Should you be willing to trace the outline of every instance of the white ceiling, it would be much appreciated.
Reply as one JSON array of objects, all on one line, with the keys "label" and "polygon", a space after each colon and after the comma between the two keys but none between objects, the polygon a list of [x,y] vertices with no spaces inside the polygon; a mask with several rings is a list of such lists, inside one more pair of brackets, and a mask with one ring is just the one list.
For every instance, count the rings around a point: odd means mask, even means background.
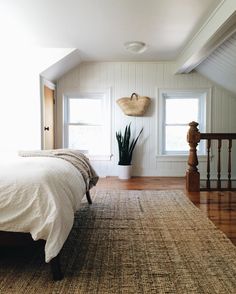
[{"label": "white ceiling", "polygon": [[[134,60],[147,61],[170,60],[175,59],[187,43],[199,29],[203,23],[222,0],[0,0],[0,29],[1,37],[8,37],[8,43],[12,40],[19,45],[26,42],[38,46],[49,47],[78,48],[82,60],[99,60],[130,61]],[[123,46],[124,42],[135,40],[146,42],[149,49],[141,55],[134,55],[126,51]]]}]

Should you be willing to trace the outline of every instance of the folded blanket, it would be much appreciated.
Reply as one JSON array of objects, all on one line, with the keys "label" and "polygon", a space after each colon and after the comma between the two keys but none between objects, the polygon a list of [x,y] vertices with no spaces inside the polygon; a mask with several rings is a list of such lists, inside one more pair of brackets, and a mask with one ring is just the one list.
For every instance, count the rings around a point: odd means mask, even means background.
[{"label": "folded blanket", "polygon": [[42,156],[47,157],[51,157],[60,158],[69,162],[81,173],[86,185],[86,191],[87,191],[94,186],[95,186],[98,180],[98,176],[93,168],[90,163],[88,158],[82,153],[77,150],[69,149],[52,149],[54,150],[50,150],[28,151],[20,151],[18,154],[23,157],[38,157]]}]

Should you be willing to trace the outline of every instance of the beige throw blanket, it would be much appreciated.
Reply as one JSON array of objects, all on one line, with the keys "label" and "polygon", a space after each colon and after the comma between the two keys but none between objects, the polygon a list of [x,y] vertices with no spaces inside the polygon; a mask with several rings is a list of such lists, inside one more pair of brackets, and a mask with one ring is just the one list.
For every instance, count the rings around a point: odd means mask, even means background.
[{"label": "beige throw blanket", "polygon": [[88,158],[83,154],[77,150],[67,149],[52,149],[54,150],[50,150],[28,151],[21,151],[19,152],[19,156],[26,157],[51,157],[60,158],[65,160],[69,162],[81,173],[86,185],[86,191],[87,191],[94,186],[95,186],[98,180],[98,176],[93,168],[90,163]]}]

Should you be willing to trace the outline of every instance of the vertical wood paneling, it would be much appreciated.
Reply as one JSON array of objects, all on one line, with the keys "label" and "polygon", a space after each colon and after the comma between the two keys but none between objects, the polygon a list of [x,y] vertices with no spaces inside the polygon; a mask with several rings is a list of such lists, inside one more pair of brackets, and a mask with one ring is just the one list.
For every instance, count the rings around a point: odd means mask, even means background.
[{"label": "vertical wood paneling", "polygon": [[[133,175],[160,176],[184,176],[187,165],[186,161],[160,161],[156,158],[157,152],[157,148],[158,110],[157,112],[158,99],[157,95],[158,89],[187,89],[208,88],[212,87],[212,130],[217,132],[224,131],[228,131],[236,132],[236,118],[235,114],[236,106],[236,97],[225,90],[217,86],[196,72],[190,74],[178,75],[174,75],[173,70],[174,64],[170,62],[91,62],[79,64],[81,65],[74,69],[61,78],[57,84],[57,93],[58,97],[57,106],[57,138],[56,142],[58,148],[62,146],[62,98],[64,93],[80,91],[88,91],[111,88],[112,100],[112,152],[113,156],[111,161],[97,161],[92,163],[101,176],[113,175],[117,175],[117,168],[118,154],[117,143],[115,137],[115,132],[131,122],[133,131],[137,132],[144,126],[144,131],[135,152],[133,161],[134,165],[133,170]],[[130,96],[132,92],[136,92],[141,95],[149,96],[152,100],[150,107],[144,117],[130,117],[123,114],[116,102],[119,97]],[[201,172],[205,173],[206,167],[200,164],[199,168]],[[235,162],[235,157],[233,154],[235,147],[233,147],[232,154]],[[236,173],[232,169],[232,178]]]}]

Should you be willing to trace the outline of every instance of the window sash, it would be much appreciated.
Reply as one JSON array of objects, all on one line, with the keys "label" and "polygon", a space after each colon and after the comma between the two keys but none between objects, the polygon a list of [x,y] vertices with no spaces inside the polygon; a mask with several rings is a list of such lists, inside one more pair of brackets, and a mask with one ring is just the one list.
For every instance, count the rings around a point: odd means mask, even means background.
[{"label": "window sash", "polygon": [[[79,101],[83,102],[83,101],[87,100],[88,103],[97,101],[101,103],[99,104],[101,105],[96,105],[96,109],[99,106],[100,106],[100,108],[101,114],[104,107],[103,102],[104,104],[103,97],[95,97],[97,98],[91,97],[69,97],[67,101],[68,113],[68,123],[71,124],[91,125],[102,125],[104,124],[102,114],[98,119],[99,122],[100,120],[100,123],[94,122],[95,121],[93,118],[91,119],[88,117],[84,116],[84,113],[81,114],[82,116],[82,117],[81,121],[77,121],[76,123],[75,119],[73,122],[73,118],[74,114],[72,112],[71,105],[72,107],[71,102],[76,100]],[[91,105],[89,105],[88,106],[91,110]],[[95,116],[97,111],[97,109],[95,112]],[[80,113],[78,114],[80,115]],[[91,122],[92,120],[93,122]]]},{"label": "window sash", "polygon": [[[163,148],[164,152],[163,153],[168,155],[173,154],[187,154],[188,152],[188,150],[183,150],[185,149],[180,150],[176,149],[177,150],[168,150],[166,145],[167,143],[167,137],[166,135],[167,131],[167,127],[169,126],[174,127],[178,127],[178,126],[182,127],[186,127],[186,129],[188,128],[188,124],[167,124],[169,125],[165,125],[164,132],[164,137]],[[188,146],[187,142],[186,141],[186,146]]]},{"label": "window sash", "polygon": [[[207,97],[207,91],[193,91],[195,90],[177,91],[179,90],[174,91],[170,90],[171,91],[166,91],[160,92],[160,104],[159,102],[160,109],[159,116],[160,114],[159,120],[161,128],[161,137],[160,139],[161,143],[159,144],[161,153],[163,155],[186,155],[190,152],[185,150],[179,151],[180,150],[170,151],[166,150],[166,127],[171,126],[188,126],[189,122],[187,123],[166,123],[166,103],[167,99],[189,99],[193,98],[198,100],[198,116],[197,121],[199,124],[199,128],[200,132],[206,131],[206,119]],[[205,148],[205,144],[202,140],[198,146],[198,150],[199,154],[206,154]]]},{"label": "window sash", "polygon": [[[177,125],[178,124],[188,124],[190,119],[184,122],[176,123],[167,123],[167,102],[170,101],[172,102],[176,100],[188,101],[192,100],[197,101],[197,104],[198,110],[200,109],[201,106],[199,97],[192,97],[192,95],[189,97],[170,97],[168,96],[164,98],[164,123],[168,125],[169,124]],[[199,111],[198,111],[198,117],[196,117],[196,119],[198,122],[200,118],[199,115]]]},{"label": "window sash", "polygon": [[[81,94],[82,93],[77,93],[70,95],[64,95],[64,106],[63,104],[64,111],[64,115],[63,119],[64,123],[63,134],[63,142],[64,148],[68,148],[69,144],[69,126],[75,126],[102,127],[104,135],[104,139],[102,142],[105,146],[102,152],[99,152],[99,154],[91,153],[88,154],[89,158],[90,156],[94,159],[98,158],[98,160],[105,157],[110,159],[111,153],[111,122],[110,124],[111,116],[111,103],[110,90],[106,91],[85,93]],[[100,123],[88,122],[85,121],[81,122],[70,122],[70,110],[69,103],[70,99],[84,99],[82,98],[89,99],[101,99],[101,113],[102,111],[101,117],[102,121]]]},{"label": "window sash", "polygon": [[[95,155],[108,154],[109,150],[108,148],[109,146],[108,137],[107,139],[105,128],[102,126],[91,126],[81,125],[69,125],[69,134],[70,134],[68,142],[68,147],[70,148],[82,150],[84,152],[91,155]],[[98,144],[98,142],[102,142],[102,144]]]}]

